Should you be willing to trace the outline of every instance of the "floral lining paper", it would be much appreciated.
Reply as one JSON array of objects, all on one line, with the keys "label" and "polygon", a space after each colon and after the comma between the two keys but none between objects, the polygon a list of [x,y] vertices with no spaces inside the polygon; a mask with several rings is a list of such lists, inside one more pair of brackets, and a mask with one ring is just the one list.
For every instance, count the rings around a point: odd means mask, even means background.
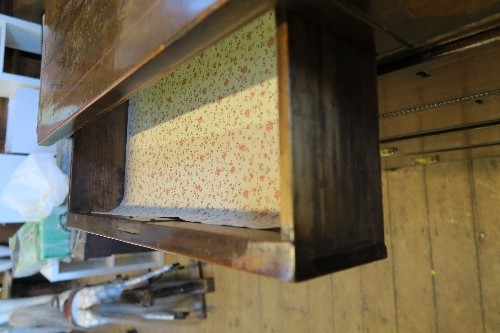
[{"label": "floral lining paper", "polygon": [[120,205],[108,214],[130,216],[140,219],[178,218],[185,221],[253,228],[279,228],[279,213],[280,199],[278,109],[275,36],[276,31],[274,12],[270,12],[202,52],[153,85],[130,98],[124,199]]}]

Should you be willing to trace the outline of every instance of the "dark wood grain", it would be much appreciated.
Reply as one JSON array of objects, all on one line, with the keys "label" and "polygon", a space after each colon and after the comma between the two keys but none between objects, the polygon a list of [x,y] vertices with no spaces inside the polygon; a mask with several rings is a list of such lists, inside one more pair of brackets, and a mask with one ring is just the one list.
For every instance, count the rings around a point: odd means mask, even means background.
[{"label": "dark wood grain", "polygon": [[8,15],[12,15],[12,8],[13,0],[0,0],[0,13]]},{"label": "dark wood grain", "polygon": [[14,235],[17,231],[17,230],[24,224],[20,222],[18,223],[14,223],[0,224],[0,244],[8,244],[8,241],[10,237]]},{"label": "dark wood grain", "polygon": [[22,51],[16,49],[6,48],[5,51],[4,65],[3,72],[10,73],[25,76],[36,78],[40,78],[41,61],[41,57],[40,55]]},{"label": "dark wood grain", "polygon": [[16,0],[12,2],[12,15],[21,19],[33,22],[40,24],[42,23],[42,18],[44,11],[46,0]]},{"label": "dark wood grain", "polygon": [[[342,1],[320,0],[311,1],[307,0],[283,0],[280,4],[288,10],[299,13],[304,17],[321,25],[335,30],[337,34],[345,36],[352,39],[354,38],[371,43],[375,42],[375,50],[378,55],[382,56],[388,54],[397,53],[408,50],[409,45],[398,39],[396,35],[376,24],[364,13]],[[368,29],[373,31],[373,37],[361,31]],[[365,40],[368,35],[369,41]],[[364,28],[360,29],[362,25]]]},{"label": "dark wood grain", "polygon": [[85,238],[84,252],[82,257],[86,260],[93,258],[105,257],[116,254],[134,253],[152,251],[149,249],[144,247],[138,246],[117,240],[108,238],[90,233],[86,233]]},{"label": "dark wood grain", "polygon": [[280,12],[281,20],[278,35],[279,54],[278,58],[280,87],[281,173],[283,198],[281,213],[283,234],[296,244],[298,266],[303,265],[297,274],[313,274],[314,270],[326,269],[325,261],[333,261],[329,267],[354,265],[359,264],[354,255],[343,263],[333,260],[336,256],[379,246],[379,250],[365,253],[364,261],[384,258],[380,165],[378,154],[378,125],[375,54],[369,28],[363,31],[363,24],[351,35],[368,34],[362,39],[358,38],[348,39],[344,33],[340,35],[294,12]]},{"label": "dark wood grain", "polygon": [[74,134],[70,190],[70,211],[74,212],[87,213],[94,211],[107,211],[116,207],[122,200],[124,188],[126,135],[128,112],[128,103],[124,103],[111,112],[106,114],[92,123],[78,131]]},{"label": "dark wood grain", "polygon": [[6,98],[0,98],[0,153],[5,153],[6,133],[7,124],[8,108],[8,99]]}]

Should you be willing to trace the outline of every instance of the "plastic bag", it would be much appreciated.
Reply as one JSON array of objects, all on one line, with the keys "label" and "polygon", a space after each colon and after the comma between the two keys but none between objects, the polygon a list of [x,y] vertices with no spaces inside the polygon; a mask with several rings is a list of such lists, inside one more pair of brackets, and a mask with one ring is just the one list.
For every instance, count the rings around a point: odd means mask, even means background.
[{"label": "plastic bag", "polygon": [[67,176],[63,174],[56,164],[55,159],[51,154],[43,154],[38,153],[29,155],[23,163],[16,169],[4,190],[1,200],[6,206],[14,209],[21,214],[25,222],[37,222],[42,220],[51,214],[53,208],[62,204],[68,193],[69,188]]}]

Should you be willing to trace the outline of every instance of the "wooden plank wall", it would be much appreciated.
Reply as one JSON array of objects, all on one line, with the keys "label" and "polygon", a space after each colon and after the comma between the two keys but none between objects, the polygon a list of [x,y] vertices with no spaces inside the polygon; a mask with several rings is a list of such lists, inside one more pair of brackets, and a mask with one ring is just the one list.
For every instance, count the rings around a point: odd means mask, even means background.
[{"label": "wooden plank wall", "polygon": [[384,204],[386,240],[389,252],[387,260],[297,284],[286,284],[273,279],[256,276],[210,265],[205,265],[205,274],[215,276],[216,292],[207,296],[210,312],[207,320],[197,323],[173,323],[161,328],[151,325],[136,328],[141,332],[162,332],[170,329],[176,332],[318,332],[350,333],[355,332],[498,332],[500,325],[500,196],[500,157],[469,161],[464,161],[409,167],[383,173]]}]

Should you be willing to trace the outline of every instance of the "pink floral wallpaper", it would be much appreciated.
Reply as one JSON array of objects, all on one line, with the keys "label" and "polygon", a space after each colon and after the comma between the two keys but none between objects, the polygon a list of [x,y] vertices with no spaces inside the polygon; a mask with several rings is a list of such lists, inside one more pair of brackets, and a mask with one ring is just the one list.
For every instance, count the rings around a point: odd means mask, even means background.
[{"label": "pink floral wallpaper", "polygon": [[175,217],[189,221],[254,228],[268,228],[279,227],[279,203],[280,199],[278,109],[275,36],[276,31],[274,12],[270,12],[201,53],[152,86],[140,92],[130,100],[127,150],[125,197],[121,205],[110,213],[137,217],[141,219]]}]

